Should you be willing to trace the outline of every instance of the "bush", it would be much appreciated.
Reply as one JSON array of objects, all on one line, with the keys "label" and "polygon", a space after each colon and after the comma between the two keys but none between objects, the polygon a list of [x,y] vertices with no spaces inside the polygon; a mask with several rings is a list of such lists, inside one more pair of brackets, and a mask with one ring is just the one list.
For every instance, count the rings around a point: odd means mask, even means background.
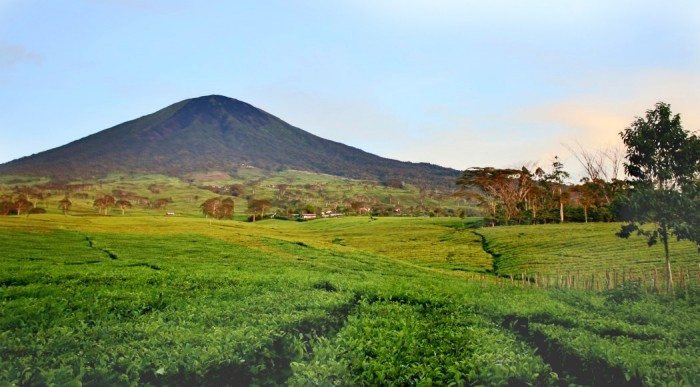
[{"label": "bush", "polygon": [[642,285],[640,281],[627,281],[612,289],[608,290],[604,293],[606,300],[606,302],[618,304],[629,302],[635,302],[641,300],[644,295]]}]

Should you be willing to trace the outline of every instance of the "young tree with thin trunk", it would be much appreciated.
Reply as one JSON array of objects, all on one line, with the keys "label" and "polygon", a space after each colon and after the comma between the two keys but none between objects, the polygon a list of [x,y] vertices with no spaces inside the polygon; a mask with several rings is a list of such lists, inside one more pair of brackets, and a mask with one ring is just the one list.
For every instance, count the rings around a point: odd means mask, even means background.
[{"label": "young tree with thin trunk", "polygon": [[248,204],[248,209],[252,216],[252,221],[255,222],[258,212],[260,215],[261,220],[264,218],[265,210],[270,207],[271,204],[269,200],[265,199],[251,199]]},{"label": "young tree with thin trunk", "polygon": [[115,206],[119,208],[123,216],[125,213],[125,209],[133,207],[130,201],[123,199],[121,199],[116,201]]},{"label": "young tree with thin trunk", "polygon": [[579,195],[578,200],[579,203],[583,209],[584,215],[584,222],[588,224],[588,212],[590,208],[597,205],[600,200],[600,186],[594,182],[588,180],[588,178],[583,178],[581,184],[572,188]]},{"label": "young tree with thin trunk", "polygon": [[[633,232],[645,236],[650,246],[656,244],[659,240],[663,244],[667,279],[667,290],[673,293],[673,279],[669,247],[669,240],[671,236],[692,241],[700,245],[700,138],[683,129],[679,114],[672,115],[670,105],[660,102],[651,110],[647,110],[645,118],[637,117],[633,123],[620,134],[627,148],[625,170],[631,178],[631,186],[628,198],[628,222],[617,235],[626,238]],[[652,223],[651,229],[643,228],[644,223]]]},{"label": "young tree with thin trunk", "polygon": [[568,193],[565,190],[565,179],[569,178],[570,176],[568,172],[564,171],[564,164],[560,161],[558,156],[555,156],[552,166],[552,172],[544,178],[550,183],[554,196],[559,208],[560,223],[564,223],[564,204],[568,201],[569,197]]},{"label": "young tree with thin trunk", "polygon": [[14,209],[16,210],[17,214],[17,215],[21,215],[23,213],[28,213],[30,209],[34,207],[33,203],[28,200],[27,199],[27,198],[22,195],[14,202]]},{"label": "young tree with thin trunk", "polygon": [[106,215],[106,209],[114,205],[116,201],[114,197],[110,195],[106,195],[98,197],[94,200],[93,206],[98,208],[99,213],[102,214]]},{"label": "young tree with thin trunk", "polygon": [[235,205],[234,200],[231,198],[225,198],[221,200],[220,213],[220,217],[223,219],[231,219],[233,216]]},{"label": "young tree with thin trunk", "polygon": [[64,197],[60,202],[59,200],[58,208],[62,210],[63,214],[66,215],[68,210],[69,210],[72,205],[72,202],[67,198],[69,197]]}]

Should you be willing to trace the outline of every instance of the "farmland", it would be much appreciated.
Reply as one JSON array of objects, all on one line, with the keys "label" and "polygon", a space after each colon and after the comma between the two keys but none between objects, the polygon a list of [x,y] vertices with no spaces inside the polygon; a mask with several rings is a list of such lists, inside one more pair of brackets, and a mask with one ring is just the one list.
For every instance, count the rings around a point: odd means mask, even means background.
[{"label": "farmland", "polygon": [[[483,236],[486,249],[495,256],[494,267],[496,273],[503,276],[529,276],[538,275],[545,279],[557,279],[563,276],[576,276],[589,282],[594,279],[595,289],[612,287],[616,283],[622,282],[623,278],[638,279],[650,286],[662,287],[664,268],[660,259],[663,255],[663,247],[659,244],[649,247],[644,238],[633,236],[627,239],[621,239],[614,234],[620,229],[619,223],[591,223],[589,224],[555,224],[543,226],[521,226],[482,228],[477,233]],[[691,242],[674,240],[669,243],[674,262],[674,278],[681,283],[700,279],[700,265],[697,246]]]},{"label": "farmland", "polygon": [[[700,384],[700,333],[698,293],[694,285],[675,297],[646,291],[628,281],[609,291],[544,289],[494,276],[492,256],[483,249],[500,252],[495,268],[519,273],[533,256],[557,257],[540,246],[541,254],[524,244],[521,251],[511,247],[522,232],[534,243],[540,237],[556,251],[569,243],[566,235],[581,235],[574,243],[587,243],[594,252],[597,239],[610,256],[598,267],[638,265],[627,241],[603,236],[616,225],[552,225],[474,229],[479,219],[355,217],[299,222],[268,220],[254,223],[156,215],[145,211],[125,216],[37,214],[26,217],[0,217],[0,245],[3,249],[0,274],[0,349],[0,381],[11,384],[237,384],[487,384]],[[580,259],[559,259],[556,270],[580,271]],[[680,244],[672,246],[689,269],[694,258],[687,246]],[[649,261],[659,257],[642,243],[635,251]]]}]

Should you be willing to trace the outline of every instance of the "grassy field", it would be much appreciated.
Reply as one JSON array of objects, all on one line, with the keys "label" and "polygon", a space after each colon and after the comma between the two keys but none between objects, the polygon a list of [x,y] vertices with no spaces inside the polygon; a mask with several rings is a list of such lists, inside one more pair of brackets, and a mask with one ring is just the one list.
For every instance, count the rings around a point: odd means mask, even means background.
[{"label": "grassy field", "polygon": [[[201,217],[201,205],[206,199],[220,196],[204,187],[221,187],[235,185],[241,186],[240,196],[235,197],[235,217],[242,220],[246,217],[248,200],[252,198],[308,205],[325,210],[346,207],[353,201],[365,203],[371,207],[400,208],[404,211],[429,213],[437,208],[458,212],[470,208],[464,199],[455,197],[448,192],[424,190],[422,194],[419,188],[408,184],[401,188],[383,186],[377,182],[349,179],[323,174],[291,170],[274,172],[251,168],[243,168],[231,174],[222,172],[193,174],[186,178],[179,178],[160,175],[110,175],[100,179],[75,181],[68,184],[81,184],[80,188],[69,194],[72,205],[68,213],[75,215],[90,215],[98,213],[93,204],[95,197],[107,194],[114,195],[115,190],[131,193],[155,201],[161,198],[172,200],[163,208],[155,208],[134,203],[134,207],[126,210],[129,215],[163,215],[166,210],[174,212],[179,216],[192,217]],[[47,179],[31,179],[18,176],[0,176],[0,195],[11,195],[16,187],[34,187],[49,183]],[[57,203],[66,195],[63,189],[45,189],[43,199],[30,198],[35,205],[44,209],[49,213],[61,213]],[[121,210],[111,207],[107,213],[120,216]],[[270,213],[278,210],[274,205],[269,209]],[[283,191],[278,187],[285,186]]]},{"label": "grassy field", "polygon": [[[196,217],[60,215],[46,214],[27,217],[0,217],[0,245],[3,251],[0,263],[0,383],[23,385],[54,384],[122,385],[145,384],[341,384],[536,385],[593,384],[700,384],[700,309],[697,288],[673,298],[625,286],[604,292],[568,291],[515,286],[487,272],[494,267],[478,233],[485,235],[491,249],[501,248],[524,232],[546,232],[548,227],[473,229],[475,219],[441,218],[383,218],[353,217],[302,222],[268,220],[260,222],[212,221]],[[613,267],[629,263],[629,242],[612,238],[606,240]],[[587,229],[568,224],[556,230],[560,238],[547,240],[553,246],[566,243],[568,235],[602,232],[604,227]],[[638,250],[653,256],[645,246]]]}]

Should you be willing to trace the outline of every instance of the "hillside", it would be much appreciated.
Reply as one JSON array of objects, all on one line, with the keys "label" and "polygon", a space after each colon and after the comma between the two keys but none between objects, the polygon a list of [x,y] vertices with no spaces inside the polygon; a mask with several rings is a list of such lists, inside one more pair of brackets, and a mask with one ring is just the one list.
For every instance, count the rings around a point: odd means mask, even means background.
[{"label": "hillside", "polygon": [[222,96],[212,95],[181,101],[149,115],[121,124],[59,147],[0,165],[0,174],[47,176],[60,179],[98,177],[113,173],[155,173],[178,176],[193,172],[217,170],[232,171],[244,165],[270,170],[292,169],[323,173],[351,178],[383,181],[398,180],[412,183],[451,186],[459,171],[426,163],[410,163],[385,158],[336,142],[321,138],[291,125],[272,115],[244,102]]}]

